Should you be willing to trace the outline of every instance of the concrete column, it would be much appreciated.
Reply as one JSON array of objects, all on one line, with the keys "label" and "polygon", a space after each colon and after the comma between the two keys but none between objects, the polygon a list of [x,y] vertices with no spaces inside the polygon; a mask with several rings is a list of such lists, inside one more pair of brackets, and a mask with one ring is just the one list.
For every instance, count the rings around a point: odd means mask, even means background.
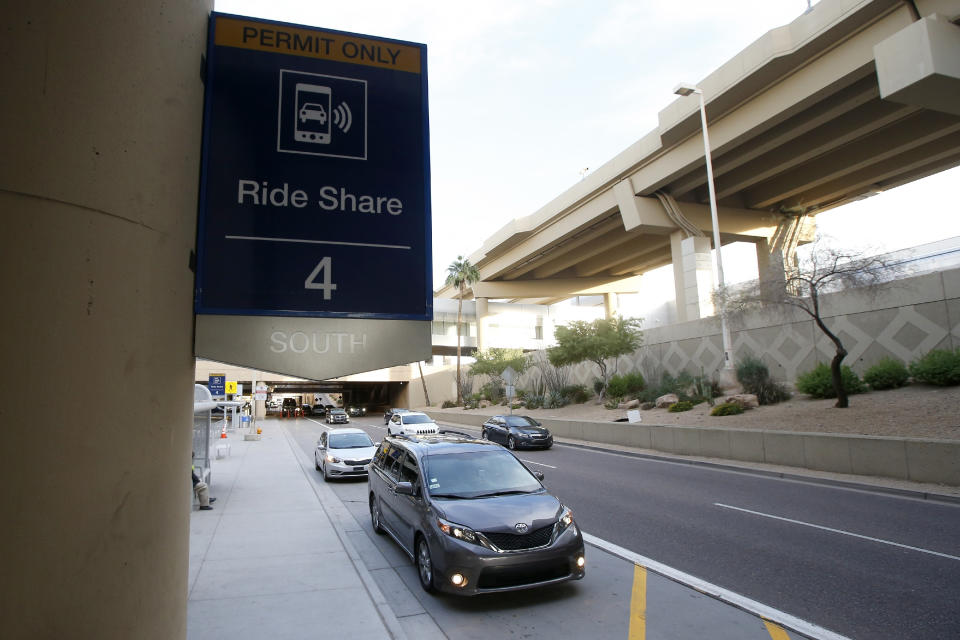
[{"label": "concrete column", "polygon": [[618,301],[616,293],[604,293],[605,318],[608,320],[614,317],[618,308]]},{"label": "concrete column", "polygon": [[200,73],[212,0],[108,0],[86,3],[56,1],[3,3],[4,62],[0,69],[0,214],[4,229],[0,259],[2,387],[8,391],[0,407],[2,488],[0,539],[5,590],[0,598],[0,638],[104,638],[173,639],[185,637],[191,488],[189,480],[193,398],[192,311],[193,275],[189,266],[195,239],[203,90]]},{"label": "concrete column", "polygon": [[676,308],[677,322],[684,322],[688,320],[685,299],[686,282],[683,266],[683,256],[681,243],[686,234],[682,231],[675,231],[670,234],[671,252],[675,289],[675,304]]},{"label": "concrete column", "polygon": [[486,318],[488,314],[488,298],[475,298],[475,309],[477,334],[476,338],[477,342],[477,350],[481,351],[486,348],[484,327]]},{"label": "concrete column", "polygon": [[714,308],[712,296],[714,282],[713,269],[713,261],[711,257],[711,238],[701,236],[687,237],[681,241],[682,261],[685,285],[684,296],[687,320],[692,320],[707,316],[714,315]]},{"label": "concrete column", "polygon": [[765,239],[761,239],[755,245],[757,258],[758,276],[762,290],[767,290],[768,287],[775,286],[783,287],[785,283],[785,275],[783,257],[780,249],[773,249],[769,241]]}]

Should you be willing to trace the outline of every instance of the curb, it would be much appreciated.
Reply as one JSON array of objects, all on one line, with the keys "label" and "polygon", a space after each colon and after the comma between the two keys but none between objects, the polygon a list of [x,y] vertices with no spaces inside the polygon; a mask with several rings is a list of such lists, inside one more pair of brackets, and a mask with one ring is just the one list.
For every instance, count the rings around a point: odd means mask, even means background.
[{"label": "curb", "polygon": [[332,517],[328,509],[327,499],[308,475],[309,461],[293,440],[291,435],[284,426],[280,425],[286,441],[294,455],[300,464],[301,470],[307,478],[310,486],[316,496],[321,507],[331,523],[335,532],[362,582],[387,631],[394,640],[408,640],[408,637],[379,587],[365,566],[359,554],[347,535],[342,525],[337,518]]}]

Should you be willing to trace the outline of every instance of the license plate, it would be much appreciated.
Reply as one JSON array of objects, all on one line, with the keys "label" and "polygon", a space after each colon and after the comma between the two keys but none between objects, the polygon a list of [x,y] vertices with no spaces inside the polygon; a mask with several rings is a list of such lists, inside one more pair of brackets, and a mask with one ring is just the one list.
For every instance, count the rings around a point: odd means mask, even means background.
[{"label": "license plate", "polygon": [[364,470],[364,466],[356,466],[352,468],[355,471],[362,471]]}]

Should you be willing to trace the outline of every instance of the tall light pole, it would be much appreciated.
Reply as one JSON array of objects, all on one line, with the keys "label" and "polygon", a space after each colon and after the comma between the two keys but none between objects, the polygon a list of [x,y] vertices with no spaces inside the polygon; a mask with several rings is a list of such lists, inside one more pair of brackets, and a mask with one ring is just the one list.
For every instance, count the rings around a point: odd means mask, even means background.
[{"label": "tall light pole", "polygon": [[[687,83],[680,83],[674,89],[675,95],[688,96],[695,93],[699,98],[699,102],[706,167],[715,252],[715,256],[718,278],[718,286],[721,294],[724,293],[725,282],[723,270],[716,198],[704,98],[702,90],[695,85]],[[720,294],[719,299],[723,353],[723,369],[722,374],[726,374],[728,384],[735,384],[733,373],[734,364],[729,329],[727,323],[726,305],[724,296]]]}]

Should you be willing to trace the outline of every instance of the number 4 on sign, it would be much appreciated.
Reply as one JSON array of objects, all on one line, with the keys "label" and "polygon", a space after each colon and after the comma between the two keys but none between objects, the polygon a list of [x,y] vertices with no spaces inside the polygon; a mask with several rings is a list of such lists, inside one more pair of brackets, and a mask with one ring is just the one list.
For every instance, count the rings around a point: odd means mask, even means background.
[{"label": "number 4 on sign", "polygon": [[[332,291],[336,290],[337,285],[331,282],[332,272],[332,262],[330,257],[324,257],[317,265],[306,279],[304,285],[306,289],[322,290],[324,300],[331,300]],[[316,280],[322,273],[322,278],[320,282]]]}]

